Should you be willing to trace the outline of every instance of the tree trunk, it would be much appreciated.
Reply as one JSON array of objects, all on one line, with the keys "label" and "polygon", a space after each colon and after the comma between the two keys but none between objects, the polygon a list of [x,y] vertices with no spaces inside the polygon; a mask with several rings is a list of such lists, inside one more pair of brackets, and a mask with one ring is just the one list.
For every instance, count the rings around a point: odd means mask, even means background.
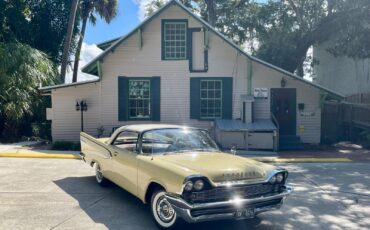
[{"label": "tree trunk", "polygon": [[216,16],[214,0],[205,0],[207,7],[207,11],[208,17],[207,15],[208,22],[210,25],[214,27],[216,23]]},{"label": "tree trunk", "polygon": [[69,51],[71,43],[73,33],[73,29],[75,21],[76,13],[78,6],[78,0],[72,0],[71,10],[70,12],[68,24],[67,34],[65,38],[64,45],[63,53],[62,55],[61,72],[60,79],[62,84],[66,83],[65,82],[65,78],[67,65],[69,55]]},{"label": "tree trunk", "polygon": [[87,22],[87,18],[83,18],[82,22],[82,26],[80,35],[77,48],[75,55],[74,63],[73,74],[72,82],[77,82],[78,71],[80,58],[81,50],[83,41],[86,28]]}]

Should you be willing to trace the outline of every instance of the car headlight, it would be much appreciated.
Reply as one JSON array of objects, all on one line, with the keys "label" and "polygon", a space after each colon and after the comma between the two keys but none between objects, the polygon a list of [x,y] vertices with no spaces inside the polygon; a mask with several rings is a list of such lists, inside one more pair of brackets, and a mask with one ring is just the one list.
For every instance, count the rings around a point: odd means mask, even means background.
[{"label": "car headlight", "polygon": [[203,189],[204,188],[204,184],[203,180],[199,179],[195,181],[194,186],[193,186],[195,190],[199,191]]},{"label": "car headlight", "polygon": [[187,181],[184,186],[184,190],[189,192],[190,191],[193,189],[193,185],[194,186],[192,181]]},{"label": "car headlight", "polygon": [[284,179],[284,174],[283,173],[279,173],[276,175],[276,179],[277,183],[281,183]]},{"label": "car headlight", "polygon": [[277,179],[276,175],[272,176],[269,181],[269,182],[273,184],[275,183]]}]

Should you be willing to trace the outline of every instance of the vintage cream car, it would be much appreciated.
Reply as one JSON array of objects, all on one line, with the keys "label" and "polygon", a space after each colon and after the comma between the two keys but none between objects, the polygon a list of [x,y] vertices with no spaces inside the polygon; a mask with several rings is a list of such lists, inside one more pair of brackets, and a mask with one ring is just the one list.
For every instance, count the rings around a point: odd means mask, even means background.
[{"label": "vintage cream car", "polygon": [[99,184],[105,184],[108,180],[113,182],[139,198],[142,202],[150,204],[153,217],[157,224],[163,228],[173,228],[180,218],[189,223],[222,219],[243,219],[252,218],[262,212],[281,207],[284,199],[292,190],[286,183],[288,172],[270,165],[230,154],[221,152],[215,143],[210,137],[207,131],[201,129],[171,125],[156,125],[131,125],[122,127],[116,130],[110,138],[96,139],[85,133],[81,132],[81,154],[84,160],[95,169],[96,179]]}]

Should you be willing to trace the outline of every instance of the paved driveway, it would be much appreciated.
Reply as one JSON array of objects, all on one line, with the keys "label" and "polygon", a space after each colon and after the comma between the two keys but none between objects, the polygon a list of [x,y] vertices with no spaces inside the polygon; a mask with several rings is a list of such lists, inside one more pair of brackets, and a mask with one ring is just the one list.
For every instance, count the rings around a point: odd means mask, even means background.
[{"label": "paved driveway", "polygon": [[[107,188],[101,188],[95,182],[92,169],[79,160],[41,159],[0,158],[0,229],[131,229],[157,229],[152,221],[148,207],[128,193],[114,185]],[[370,229],[370,164],[348,163],[346,164],[297,164],[283,165],[291,171],[290,183],[295,186],[295,191],[287,200],[285,206],[280,210],[262,214],[254,221],[223,221],[190,225],[185,225],[182,229],[300,229]]]}]

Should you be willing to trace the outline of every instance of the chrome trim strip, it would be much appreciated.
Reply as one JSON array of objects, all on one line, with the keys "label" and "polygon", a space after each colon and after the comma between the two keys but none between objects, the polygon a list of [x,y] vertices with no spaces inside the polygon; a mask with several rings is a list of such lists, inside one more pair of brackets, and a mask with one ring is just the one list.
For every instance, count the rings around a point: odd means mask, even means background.
[{"label": "chrome trim strip", "polygon": [[[184,187],[186,182],[191,179],[196,178],[200,178],[205,180],[210,183],[211,186],[216,187],[228,187],[236,185],[251,185],[265,183],[269,182],[272,177],[278,173],[282,172],[287,174],[288,175],[289,175],[288,171],[284,169],[274,169],[267,175],[266,179],[257,181],[241,180],[236,181],[220,182],[214,182],[210,180],[205,176],[200,174],[195,174],[188,176],[185,178],[180,192],[176,193],[180,195],[184,192]],[[288,176],[286,176],[284,180],[286,181],[286,180]]]},{"label": "chrome trim strip", "polygon": [[239,206],[245,204],[252,204],[276,199],[283,198],[283,200],[278,204],[255,208],[255,214],[275,209],[279,209],[282,205],[284,199],[293,191],[293,187],[285,186],[285,190],[281,193],[275,195],[259,197],[257,198],[247,199],[233,200],[218,202],[199,204],[190,204],[183,200],[182,198],[178,197],[171,196],[171,194],[166,194],[166,199],[170,202],[172,206],[175,210],[178,215],[186,221],[190,223],[205,221],[224,219],[244,219],[248,217],[235,218],[234,213],[226,213],[207,215],[202,215],[194,218],[191,214],[191,210],[200,208],[201,209],[213,208],[222,207],[233,205]]},{"label": "chrome trim strip", "polygon": [[[288,173],[288,171],[284,169],[274,169],[267,175],[266,179],[265,179],[261,181],[255,181],[243,180],[224,182],[211,182],[213,186],[218,187],[227,187],[235,185],[251,185],[256,184],[265,183],[269,182],[272,177],[278,173],[284,172],[282,173]],[[286,180],[287,176],[285,179]]]},{"label": "chrome trim strip", "polygon": [[232,200],[217,202],[208,203],[194,204],[190,204],[184,200],[180,198],[174,197],[168,194],[165,195],[171,204],[172,205],[182,208],[188,209],[207,208],[212,208],[226,206],[232,204],[236,204],[240,205],[245,204],[250,204],[260,202],[262,202],[275,199],[282,198],[290,194],[293,190],[293,188],[288,186],[285,186],[285,190],[281,193],[274,195],[257,197],[257,198],[246,199]]}]

